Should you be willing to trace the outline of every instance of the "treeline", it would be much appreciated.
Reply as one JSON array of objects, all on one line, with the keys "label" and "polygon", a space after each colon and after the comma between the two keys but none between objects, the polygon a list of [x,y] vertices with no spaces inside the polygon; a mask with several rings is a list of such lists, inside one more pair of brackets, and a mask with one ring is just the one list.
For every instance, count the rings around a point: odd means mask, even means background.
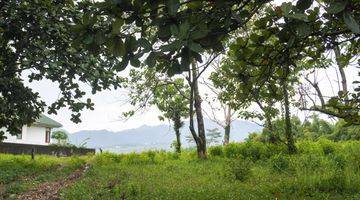
[{"label": "treeline", "polygon": [[[291,123],[293,128],[293,132],[295,140],[308,140],[317,141],[321,139],[328,139],[334,141],[360,140],[360,125],[351,125],[347,124],[344,120],[338,120],[335,124],[323,119],[320,119],[318,115],[315,114],[303,122],[297,117],[293,116],[291,119]],[[248,141],[271,142],[275,142],[271,140],[271,136],[275,134],[278,138],[278,142],[284,144],[285,140],[284,125],[284,119],[278,119],[273,122],[274,127],[273,132],[266,128],[263,129],[262,132],[258,133],[255,132],[250,134],[246,140]]]}]

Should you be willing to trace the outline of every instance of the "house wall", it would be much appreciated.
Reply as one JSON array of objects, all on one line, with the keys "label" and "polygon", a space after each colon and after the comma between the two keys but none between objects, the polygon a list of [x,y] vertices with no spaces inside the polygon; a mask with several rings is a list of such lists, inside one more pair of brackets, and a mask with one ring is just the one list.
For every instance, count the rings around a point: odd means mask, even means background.
[{"label": "house wall", "polygon": [[32,127],[23,126],[22,131],[22,139],[17,139],[16,136],[13,136],[8,133],[5,128],[0,129],[5,131],[5,136],[8,138],[3,141],[4,142],[14,143],[25,144],[32,144],[47,145],[49,144],[45,142],[46,133],[46,129],[45,127],[41,127],[31,126]]}]

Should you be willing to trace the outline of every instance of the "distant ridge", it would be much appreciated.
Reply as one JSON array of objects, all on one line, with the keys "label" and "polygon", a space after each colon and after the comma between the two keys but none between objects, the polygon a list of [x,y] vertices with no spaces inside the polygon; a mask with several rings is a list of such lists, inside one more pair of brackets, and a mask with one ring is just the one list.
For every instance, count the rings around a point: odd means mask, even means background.
[{"label": "distant ridge", "polygon": [[[78,145],[86,141],[86,146],[92,148],[107,150],[114,152],[130,152],[134,151],[137,152],[150,149],[161,149],[168,150],[175,137],[172,128],[165,124],[154,126],[143,125],[137,128],[119,131],[120,132],[116,132],[105,130],[85,130],[70,134],[69,139],[70,143]],[[252,122],[240,120],[235,120],[232,125],[231,141],[242,141],[252,132],[256,132],[261,130],[260,126]],[[185,138],[189,133],[187,121],[181,131],[182,135],[182,142],[184,147],[189,146]],[[219,128],[222,132],[222,128],[215,123],[208,119],[205,119],[206,130],[207,129]]]}]

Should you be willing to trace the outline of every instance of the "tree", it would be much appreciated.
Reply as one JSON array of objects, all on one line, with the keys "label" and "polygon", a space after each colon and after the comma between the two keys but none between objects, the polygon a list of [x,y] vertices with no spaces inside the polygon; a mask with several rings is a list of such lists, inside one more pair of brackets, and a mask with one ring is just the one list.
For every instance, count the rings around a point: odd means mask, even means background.
[{"label": "tree", "polygon": [[[234,99],[229,99],[221,98],[224,92],[218,87],[220,83],[224,83],[224,80],[221,80],[221,78],[217,72],[220,70],[221,64],[221,60],[217,59],[212,65],[214,72],[211,73],[208,81],[204,79],[202,83],[210,90],[210,93],[205,94],[207,102],[210,108],[210,112],[205,110],[204,111],[208,118],[220,126],[224,129],[223,145],[229,144],[230,138],[231,126],[232,122],[238,118],[238,114],[237,110],[233,108],[234,103],[235,103]],[[217,111],[223,111],[223,117],[222,119],[217,116],[218,115]]]},{"label": "tree", "polygon": [[57,144],[66,144],[68,139],[68,136],[66,132],[61,130],[57,130],[59,131],[54,131],[51,136],[51,138],[57,140]]},{"label": "tree", "polygon": [[[89,38],[82,38],[79,42],[83,45],[75,45],[74,24],[81,22],[89,25],[95,23],[81,12],[80,7],[87,4],[74,4],[72,0],[47,1],[35,1],[29,0],[25,1],[9,0],[0,2],[0,106],[0,127],[4,127],[12,134],[16,134],[23,124],[32,124],[45,109],[45,103],[41,100],[39,95],[24,84],[24,76],[31,82],[47,79],[57,83],[61,92],[57,100],[47,107],[49,114],[55,114],[58,109],[67,107],[73,112],[72,119],[75,123],[80,121],[80,111],[85,108],[93,110],[93,104],[90,99],[84,101],[85,93],[80,86],[80,83],[85,83],[91,86],[93,93],[102,90],[118,86],[120,81],[113,66],[118,62],[110,56],[104,57],[106,53],[102,47],[90,48],[83,48],[84,46],[89,47],[90,43]],[[0,140],[2,140],[4,132],[0,131]],[[103,52],[98,54],[95,52]]]},{"label": "tree", "polygon": [[[326,1],[319,4],[327,9],[323,12],[319,12],[320,8],[318,4],[313,6],[313,1],[297,1],[295,5],[289,2],[285,2],[281,6],[275,7],[269,6],[260,11],[257,19],[253,20],[253,26],[249,27],[242,37],[239,37],[230,48],[229,58],[231,61],[234,73],[233,77],[237,78],[245,94],[252,94],[250,97],[258,96],[264,87],[269,87],[264,91],[280,91],[280,96],[275,93],[268,93],[266,98],[275,99],[281,97],[284,108],[285,132],[289,152],[293,153],[296,152],[292,130],[290,107],[291,96],[294,94],[293,85],[299,81],[299,72],[305,69],[298,63],[305,59],[310,65],[315,61],[319,60],[328,47],[332,45],[333,38],[341,38],[344,40],[336,42],[354,41],[358,38],[359,26],[354,17],[359,12],[355,9],[360,5],[354,1],[338,3],[336,3]],[[337,108],[337,112],[328,113],[345,119],[353,122],[360,119],[358,110],[355,103],[350,103],[344,104],[333,98],[333,104]],[[347,102],[357,102],[356,97],[354,95],[352,99]],[[258,99],[264,99],[263,94]],[[350,108],[354,108],[353,112]]]},{"label": "tree", "polygon": [[[93,26],[87,26],[83,23],[77,23],[77,34],[79,38],[88,38],[91,45],[100,46],[105,48],[122,62],[116,67],[123,70],[129,63],[133,66],[140,66],[139,58],[144,58],[147,67],[155,67],[157,71],[172,75],[186,73],[190,89],[190,103],[189,107],[190,125],[189,129],[195,140],[199,157],[206,158],[206,139],[201,107],[201,100],[198,87],[198,76],[202,74],[198,67],[202,61],[202,54],[212,55],[223,49],[222,41],[227,37],[228,33],[243,26],[266,1],[253,2],[249,1],[181,1],[177,0],[165,1],[135,1],[126,0],[122,1],[114,1],[94,2],[90,8],[82,8],[91,21],[97,21]],[[196,117],[198,131],[194,130],[194,113]],[[101,36],[105,41],[98,42],[97,36]],[[134,37],[138,34],[140,38]],[[97,24],[102,24],[101,28]]]},{"label": "tree", "polygon": [[207,141],[208,145],[215,144],[215,145],[219,143],[219,139],[221,138],[221,133],[218,128],[213,128],[215,129],[207,129]]},{"label": "tree", "polygon": [[180,130],[183,125],[183,121],[182,118],[188,116],[189,88],[185,84],[183,78],[177,78],[173,79],[155,71],[153,68],[145,68],[141,70],[132,69],[130,73],[130,78],[126,81],[124,86],[129,89],[130,104],[134,106],[135,110],[123,113],[127,117],[131,116],[141,109],[149,106],[154,105],[160,110],[163,115],[158,117],[162,120],[167,119],[171,121],[173,126],[176,137],[175,149],[177,153],[181,153],[181,145]]}]

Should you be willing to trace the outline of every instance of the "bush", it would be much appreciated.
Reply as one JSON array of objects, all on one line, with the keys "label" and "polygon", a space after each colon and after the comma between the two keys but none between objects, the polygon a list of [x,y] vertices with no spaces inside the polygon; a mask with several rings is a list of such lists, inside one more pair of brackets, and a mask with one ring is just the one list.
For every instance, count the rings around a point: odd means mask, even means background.
[{"label": "bush", "polygon": [[228,158],[236,158],[240,156],[241,155],[240,150],[242,144],[240,143],[230,143],[224,147],[223,151],[224,155]]},{"label": "bush", "polygon": [[242,182],[246,180],[250,177],[251,173],[251,167],[253,163],[249,160],[248,159],[236,158],[238,159],[233,159],[229,161],[228,162],[228,167],[226,171],[227,173],[226,175],[234,179]]},{"label": "bush", "polygon": [[335,152],[337,147],[336,143],[327,139],[321,138],[323,139],[321,139],[316,143],[319,144],[322,149],[324,154],[326,155],[331,154]]},{"label": "bush", "polygon": [[209,148],[209,152],[210,156],[215,156],[213,157],[218,156],[223,156],[223,147],[221,146],[213,146]]},{"label": "bush", "polygon": [[270,158],[270,162],[273,170],[274,169],[276,171],[281,172],[287,170],[289,167],[289,158],[281,154],[278,154]]}]

